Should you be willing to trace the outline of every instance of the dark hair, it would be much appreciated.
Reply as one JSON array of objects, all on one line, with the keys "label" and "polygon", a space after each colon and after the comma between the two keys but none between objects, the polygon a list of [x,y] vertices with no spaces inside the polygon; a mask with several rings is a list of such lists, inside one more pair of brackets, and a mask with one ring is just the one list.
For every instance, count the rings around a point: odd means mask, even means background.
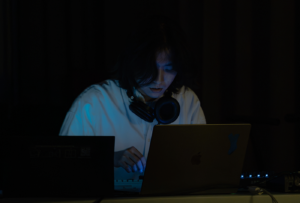
[{"label": "dark hair", "polygon": [[175,93],[177,94],[182,86],[189,87],[192,89],[198,89],[195,76],[196,76],[194,69],[195,67],[195,61],[187,43],[185,34],[181,27],[174,21],[163,15],[150,15],[138,23],[138,24],[129,35],[124,47],[122,49],[117,62],[111,71],[109,71],[110,79],[119,80],[119,84],[121,88],[131,91],[133,87],[137,88],[151,84],[156,79],[158,75],[156,60],[157,53],[161,51],[169,51],[174,70],[176,70],[177,74],[174,80],[168,89],[169,93]]}]

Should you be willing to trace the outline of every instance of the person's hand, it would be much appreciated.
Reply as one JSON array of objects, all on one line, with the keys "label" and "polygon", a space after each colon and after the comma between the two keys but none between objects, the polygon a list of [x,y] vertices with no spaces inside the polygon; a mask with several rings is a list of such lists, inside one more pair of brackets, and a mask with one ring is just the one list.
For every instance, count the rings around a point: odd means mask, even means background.
[{"label": "person's hand", "polygon": [[121,167],[123,168],[129,173],[133,171],[134,172],[138,171],[141,173],[143,173],[145,169],[146,165],[146,161],[142,154],[134,147],[133,146],[129,148],[124,150],[119,151],[114,153],[114,166],[117,167]]}]

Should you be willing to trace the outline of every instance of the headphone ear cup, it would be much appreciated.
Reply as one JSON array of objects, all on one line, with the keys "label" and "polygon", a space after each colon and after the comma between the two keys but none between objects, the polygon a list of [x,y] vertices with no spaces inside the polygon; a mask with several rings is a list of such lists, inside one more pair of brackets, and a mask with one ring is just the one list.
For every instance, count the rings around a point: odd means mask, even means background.
[{"label": "headphone ear cup", "polygon": [[138,101],[133,101],[129,106],[129,107],[131,111],[142,119],[148,122],[153,122],[154,118],[154,113],[153,109],[146,104],[142,102]]},{"label": "headphone ear cup", "polygon": [[155,108],[154,115],[158,122],[162,124],[168,124],[174,122],[178,117],[180,113],[180,106],[177,100],[172,97],[168,96],[167,96],[160,98],[156,103]]}]

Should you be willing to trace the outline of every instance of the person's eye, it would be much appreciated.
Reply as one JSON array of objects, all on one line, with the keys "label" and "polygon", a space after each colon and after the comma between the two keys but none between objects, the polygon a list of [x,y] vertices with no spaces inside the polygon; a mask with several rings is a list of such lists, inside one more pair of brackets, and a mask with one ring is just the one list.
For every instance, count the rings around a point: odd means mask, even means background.
[{"label": "person's eye", "polygon": [[177,72],[177,71],[171,68],[170,69],[166,69],[167,72],[173,73]]},{"label": "person's eye", "polygon": [[173,71],[173,67],[171,66],[169,66],[165,68],[165,70],[171,72],[169,71]]}]

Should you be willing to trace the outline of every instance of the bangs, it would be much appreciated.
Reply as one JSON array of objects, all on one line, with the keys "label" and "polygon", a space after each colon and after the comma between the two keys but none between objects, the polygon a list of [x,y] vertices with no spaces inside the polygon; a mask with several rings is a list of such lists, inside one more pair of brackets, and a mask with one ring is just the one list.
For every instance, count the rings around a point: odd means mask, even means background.
[{"label": "bangs", "polygon": [[154,81],[158,76],[157,62],[157,58],[160,53],[166,53],[167,58],[172,62],[173,62],[171,53],[170,46],[167,45],[159,46],[159,43],[153,44],[155,43],[151,43],[149,46],[144,48],[143,51],[139,52],[133,60],[133,64],[136,64],[132,66],[133,70],[133,75],[132,80],[136,80],[136,88],[139,87],[147,86],[152,83],[154,82]]},{"label": "bangs", "polygon": [[145,48],[138,53],[136,53],[136,57],[133,59],[131,69],[132,67],[132,72],[133,74],[131,75],[130,80],[132,80],[136,81],[135,85],[134,85],[136,88],[149,85],[150,84],[157,78],[158,74],[156,63],[156,59],[155,54],[153,50],[153,47],[149,46],[151,47]]}]

